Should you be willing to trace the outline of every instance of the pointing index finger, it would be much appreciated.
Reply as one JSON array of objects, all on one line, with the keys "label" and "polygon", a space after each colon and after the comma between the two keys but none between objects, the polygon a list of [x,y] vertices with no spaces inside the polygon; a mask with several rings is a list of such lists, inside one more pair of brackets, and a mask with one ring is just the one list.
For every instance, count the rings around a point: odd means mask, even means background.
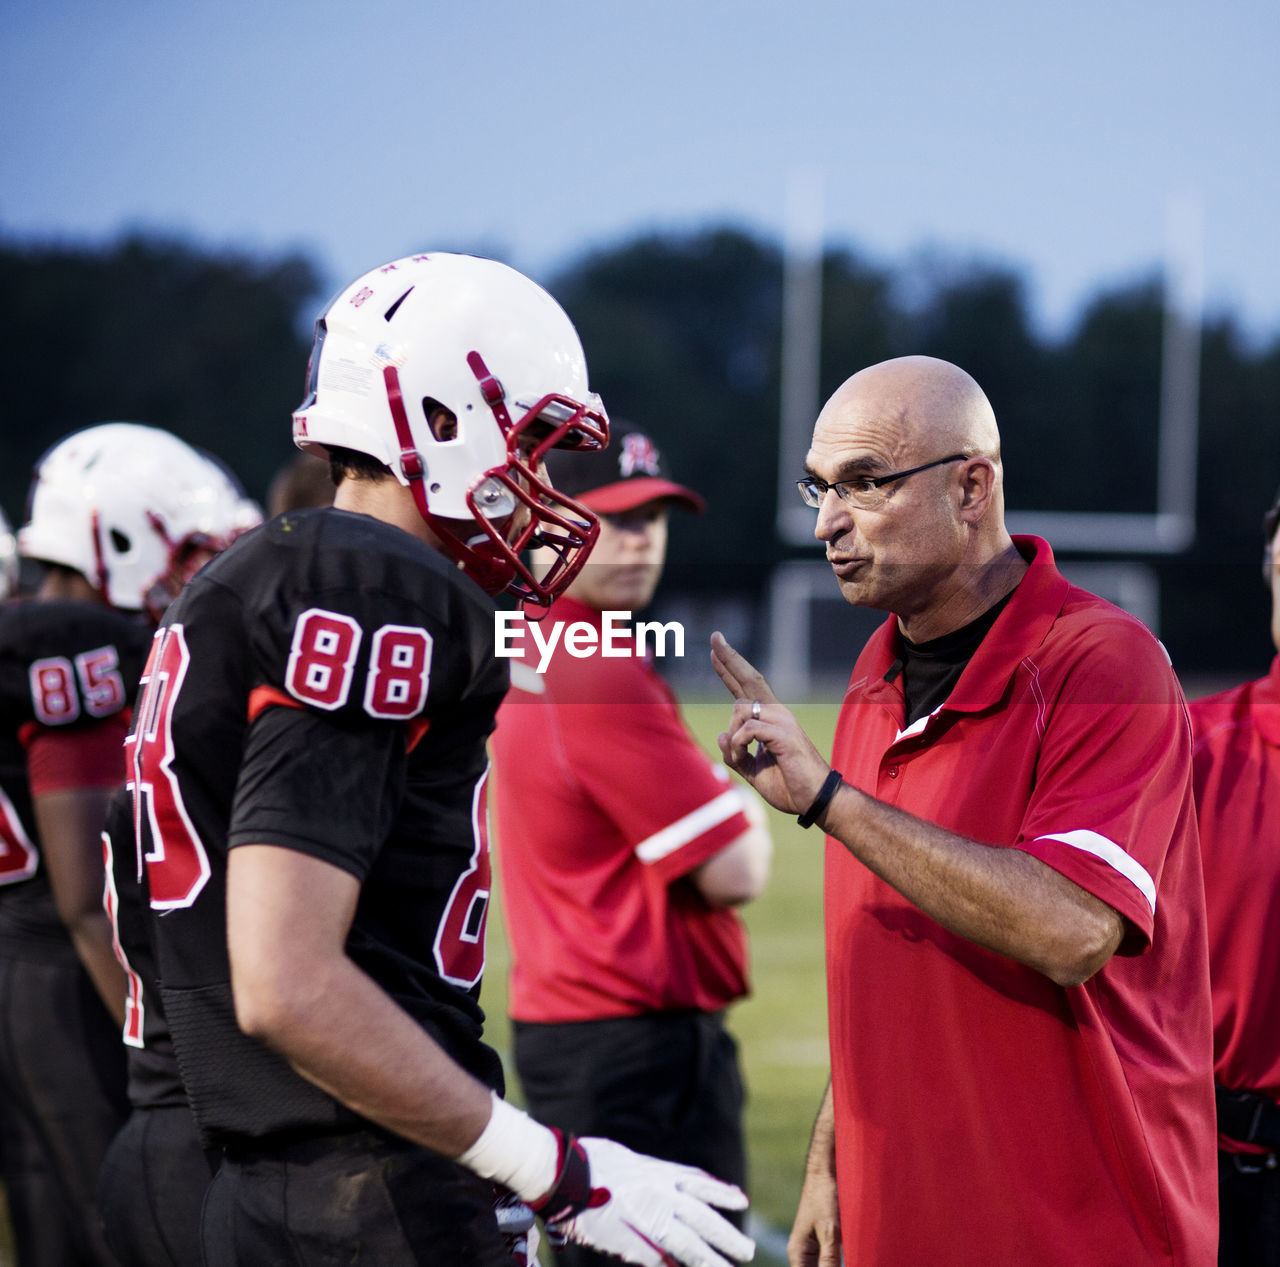
[{"label": "pointing index finger", "polygon": [[764,702],[776,702],[776,697],[764,676],[727,642],[718,630],[711,635],[711,654],[713,666],[724,683],[736,699],[749,699]]}]

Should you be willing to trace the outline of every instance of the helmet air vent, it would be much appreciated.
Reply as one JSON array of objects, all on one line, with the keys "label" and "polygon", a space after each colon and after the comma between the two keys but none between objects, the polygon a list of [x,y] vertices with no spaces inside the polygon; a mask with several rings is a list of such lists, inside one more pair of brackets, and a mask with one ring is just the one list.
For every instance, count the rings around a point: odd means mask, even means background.
[{"label": "helmet air vent", "polygon": [[384,321],[390,322],[399,308],[415,287],[410,286],[404,293],[400,295],[384,314]]}]

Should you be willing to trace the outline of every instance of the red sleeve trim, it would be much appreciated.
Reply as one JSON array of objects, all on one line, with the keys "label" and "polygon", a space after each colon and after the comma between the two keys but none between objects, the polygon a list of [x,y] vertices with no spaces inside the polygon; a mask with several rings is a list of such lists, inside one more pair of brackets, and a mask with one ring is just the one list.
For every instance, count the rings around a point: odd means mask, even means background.
[{"label": "red sleeve trim", "polygon": [[247,719],[251,724],[269,707],[280,706],[303,710],[303,705],[280,689],[272,686],[263,685],[253,688],[250,692],[248,700]]},{"label": "red sleeve trim", "polygon": [[123,744],[128,732],[128,717],[123,714],[117,714],[95,725],[68,730],[34,726],[24,739],[30,788],[33,797],[72,789],[89,788],[114,788],[126,779]]},{"label": "red sleeve trim", "polygon": [[[270,707],[281,706],[305,711],[305,706],[277,687],[262,685],[252,689],[249,696],[247,714],[248,720],[251,724]],[[431,727],[430,719],[419,717],[406,722],[407,743],[406,752],[412,752]]]}]

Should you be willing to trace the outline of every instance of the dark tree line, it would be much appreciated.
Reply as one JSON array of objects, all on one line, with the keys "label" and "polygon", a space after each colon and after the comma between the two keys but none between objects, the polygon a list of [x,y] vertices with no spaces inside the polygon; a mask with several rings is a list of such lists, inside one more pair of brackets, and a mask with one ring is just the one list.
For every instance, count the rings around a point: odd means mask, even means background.
[{"label": "dark tree line", "polygon": [[[181,243],[132,238],[100,250],[0,245],[0,370],[5,384],[0,506],[18,519],[33,463],[62,433],[93,422],[124,418],[165,426],[226,460],[258,498],[290,449],[288,416],[302,395],[311,320],[322,298],[315,268],[301,256],[267,260],[208,255]],[[690,235],[642,237],[581,258],[547,283],[578,324],[596,387],[613,414],[651,427],[664,442],[677,474],[707,494],[711,512],[674,533],[667,589],[761,597],[772,565],[805,554],[775,538],[783,267],[776,245],[724,227]],[[1154,509],[1162,326],[1161,290],[1156,280],[1099,293],[1064,339],[1045,340],[1032,328],[1023,279],[1008,269],[940,263],[906,277],[840,248],[825,255],[820,387],[823,399],[852,371],[885,357],[920,352],[951,359],[973,373],[992,399],[1002,430],[1011,508],[1148,512]],[[1191,550],[1173,558],[1149,559],[1161,578],[1162,630],[1180,668],[1233,671],[1258,669],[1268,658],[1259,523],[1280,482],[1280,339],[1261,349],[1250,347],[1230,317],[1219,316],[1203,332],[1198,536]]]},{"label": "dark tree line", "polygon": [[[760,594],[772,564],[805,554],[774,538],[783,268],[777,248],[736,231],[720,230],[691,236],[643,238],[582,260],[552,284],[582,331],[595,383],[613,412],[653,426],[665,440],[679,471],[707,493],[711,513],[673,533],[670,585]],[[1009,503],[1014,510],[1155,511],[1164,305],[1157,278],[1098,294],[1063,340],[1044,340],[1033,330],[1022,277],[1003,268],[940,266],[909,281],[841,249],[824,257],[820,395],[824,400],[852,371],[887,357],[921,352],[951,360],[970,371],[989,394],[1001,426]],[[1204,326],[1200,385],[1199,520],[1195,545],[1180,556],[1144,558],[1160,576],[1162,635],[1181,670],[1260,671],[1271,655],[1261,574],[1261,517],[1280,485],[1280,338],[1261,350],[1251,349],[1230,316],[1219,316]]]},{"label": "dark tree line", "polygon": [[21,515],[33,465],[44,451],[65,433],[96,422],[129,420],[165,427],[226,461],[254,495],[261,497],[273,471],[292,451],[288,415],[302,398],[310,336],[305,316],[315,305],[319,282],[311,264],[298,256],[264,261],[205,254],[181,243],[132,238],[104,250],[0,246],[0,292],[5,300],[0,321],[0,373],[4,381],[0,502],[11,518]]}]

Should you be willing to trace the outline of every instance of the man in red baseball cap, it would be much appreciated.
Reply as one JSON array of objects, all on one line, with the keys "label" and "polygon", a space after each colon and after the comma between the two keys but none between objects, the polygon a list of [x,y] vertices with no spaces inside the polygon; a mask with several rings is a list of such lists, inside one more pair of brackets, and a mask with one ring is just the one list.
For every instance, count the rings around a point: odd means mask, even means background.
[{"label": "man in red baseball cap", "polygon": [[[604,1134],[659,1157],[697,1165],[719,1178],[745,1184],[741,1080],[735,1042],[722,1023],[725,1008],[748,992],[746,931],[733,908],[760,895],[767,880],[772,847],[758,799],[728,778],[691,737],[669,689],[629,638],[620,648],[615,634],[610,654],[574,655],[561,640],[545,662],[524,638],[526,660],[512,660],[512,688],[501,707],[492,742],[498,851],[513,960],[509,998],[516,1066],[531,1113],[564,1129]],[[603,612],[639,612],[649,604],[662,573],[671,506],[701,514],[706,504],[697,492],[671,480],[651,434],[615,420],[609,451],[592,455],[550,453],[547,469],[555,486],[599,514],[601,535],[587,563],[545,619],[594,627],[600,648]],[[612,1262],[574,1245],[558,1253],[560,1267]]]},{"label": "man in red baseball cap", "polygon": [[661,454],[651,435],[623,423],[606,453],[586,454],[556,453],[548,454],[548,473],[558,489],[601,516],[601,534],[587,564],[566,593],[570,601],[600,611],[639,611],[648,606],[662,574],[666,553],[669,508],[676,506],[698,515],[705,511],[705,501],[696,491],[670,480]]}]

